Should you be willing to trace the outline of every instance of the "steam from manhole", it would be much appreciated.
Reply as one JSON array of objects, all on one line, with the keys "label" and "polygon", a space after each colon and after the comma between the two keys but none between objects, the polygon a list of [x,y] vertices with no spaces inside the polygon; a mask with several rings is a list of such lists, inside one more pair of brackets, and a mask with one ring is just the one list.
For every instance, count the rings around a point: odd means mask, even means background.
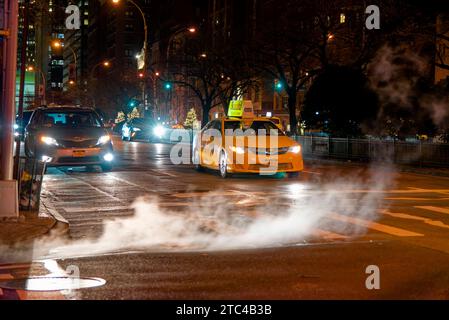
[{"label": "steam from manhole", "polygon": [[66,277],[30,277],[32,278],[16,279],[5,281],[0,281],[0,288],[5,289],[15,290],[34,291],[53,291],[74,290],[92,288],[99,287],[105,285],[106,281],[102,279],[98,278],[88,278]]}]

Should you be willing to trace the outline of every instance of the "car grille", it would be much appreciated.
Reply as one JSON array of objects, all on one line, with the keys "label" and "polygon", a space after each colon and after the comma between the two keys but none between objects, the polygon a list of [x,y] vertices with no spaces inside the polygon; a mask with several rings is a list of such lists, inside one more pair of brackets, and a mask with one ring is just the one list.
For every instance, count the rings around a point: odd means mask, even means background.
[{"label": "car grille", "polygon": [[92,148],[96,146],[98,141],[98,139],[89,139],[81,141],[63,140],[58,140],[59,145],[64,148]]},{"label": "car grille", "polygon": [[281,148],[273,148],[269,149],[263,148],[248,148],[249,152],[254,153],[261,155],[280,155],[288,153],[289,147],[283,147]]},{"label": "car grille", "polygon": [[91,156],[87,157],[62,157],[58,159],[58,163],[69,164],[89,163],[96,163],[100,162],[100,158],[97,156]]}]

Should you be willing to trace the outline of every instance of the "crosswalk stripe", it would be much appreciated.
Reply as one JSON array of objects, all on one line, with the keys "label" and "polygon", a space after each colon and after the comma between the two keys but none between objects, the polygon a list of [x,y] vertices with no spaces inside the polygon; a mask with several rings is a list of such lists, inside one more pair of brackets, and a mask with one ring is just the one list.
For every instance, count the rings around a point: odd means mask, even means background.
[{"label": "crosswalk stripe", "polygon": [[398,228],[378,223],[368,220],[342,215],[335,213],[333,213],[328,216],[335,220],[356,225],[361,226],[377,231],[395,236],[404,237],[421,237],[425,235],[417,233],[403,229]]},{"label": "crosswalk stripe", "polygon": [[396,218],[412,220],[424,222],[426,224],[443,228],[445,228],[449,229],[449,225],[445,224],[441,221],[433,220],[428,218],[410,215],[402,213],[393,213],[386,210],[384,210],[383,213],[385,215],[391,216]]},{"label": "crosswalk stripe", "polygon": [[128,211],[133,209],[128,206],[119,206],[115,207],[93,207],[87,208],[75,207],[69,208],[71,207],[63,207],[62,209],[68,213],[78,213],[97,212],[101,212],[120,211]]},{"label": "crosswalk stripe", "polygon": [[347,236],[325,230],[324,230],[316,228],[313,230],[313,234],[316,234],[318,237],[323,238],[326,240],[346,240],[350,238]]},{"label": "crosswalk stripe", "polygon": [[449,209],[447,208],[438,207],[430,206],[417,206],[414,208],[422,209],[434,212],[446,214],[449,214]]}]

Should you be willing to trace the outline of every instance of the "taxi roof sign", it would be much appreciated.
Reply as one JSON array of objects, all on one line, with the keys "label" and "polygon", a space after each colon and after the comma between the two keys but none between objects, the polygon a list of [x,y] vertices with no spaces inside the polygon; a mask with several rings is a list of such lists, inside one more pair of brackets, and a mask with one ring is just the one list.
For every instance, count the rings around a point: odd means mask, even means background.
[{"label": "taxi roof sign", "polygon": [[243,116],[243,100],[232,100],[229,105],[228,114],[229,117],[237,117],[239,118]]},{"label": "taxi roof sign", "polygon": [[251,100],[232,100],[230,103],[228,111],[228,117],[245,118],[254,118],[254,108]]}]

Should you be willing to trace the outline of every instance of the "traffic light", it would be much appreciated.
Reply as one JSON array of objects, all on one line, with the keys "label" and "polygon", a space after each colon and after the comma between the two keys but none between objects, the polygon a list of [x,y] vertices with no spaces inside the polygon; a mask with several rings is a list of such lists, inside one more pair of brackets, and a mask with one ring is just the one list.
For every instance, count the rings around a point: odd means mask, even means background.
[{"label": "traffic light", "polygon": [[170,90],[172,88],[172,84],[170,82],[166,82],[164,86],[164,87],[166,90]]},{"label": "traffic light", "polygon": [[278,80],[275,80],[275,89],[277,92],[281,92],[283,90],[284,86],[282,82]]},{"label": "traffic light", "polygon": [[136,107],[137,105],[136,101],[134,100],[130,100],[128,104],[129,107],[132,108]]}]

